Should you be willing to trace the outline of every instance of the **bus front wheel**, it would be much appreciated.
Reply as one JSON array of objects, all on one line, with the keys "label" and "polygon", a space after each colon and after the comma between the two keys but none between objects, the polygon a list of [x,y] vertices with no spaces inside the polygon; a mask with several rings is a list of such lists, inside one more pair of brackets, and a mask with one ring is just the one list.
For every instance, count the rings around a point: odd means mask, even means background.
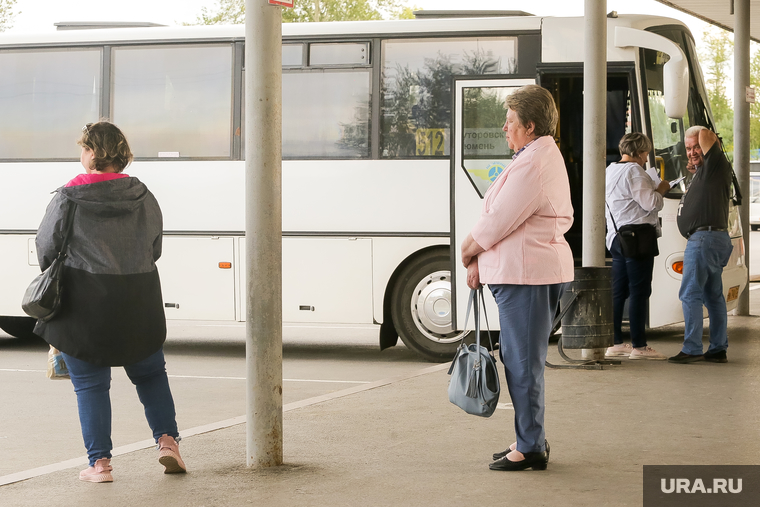
[{"label": "bus front wheel", "polygon": [[452,304],[450,262],[448,250],[437,249],[424,252],[411,260],[401,270],[394,288],[392,300],[392,316],[395,327],[400,337],[407,347],[431,361],[438,362],[448,361],[452,359],[465,333],[452,330],[451,321]]}]

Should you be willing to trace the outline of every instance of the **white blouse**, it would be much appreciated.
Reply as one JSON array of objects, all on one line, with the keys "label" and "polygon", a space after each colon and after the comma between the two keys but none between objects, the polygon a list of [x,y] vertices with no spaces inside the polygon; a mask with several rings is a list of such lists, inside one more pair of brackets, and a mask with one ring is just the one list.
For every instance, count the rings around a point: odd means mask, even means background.
[{"label": "white blouse", "polygon": [[606,170],[606,201],[605,212],[607,228],[606,241],[606,248],[610,249],[616,233],[610,214],[612,211],[617,228],[630,224],[651,224],[656,227],[658,237],[661,236],[661,229],[658,218],[658,213],[663,207],[663,197],[657,190],[657,185],[641,166],[633,162],[612,163]]}]

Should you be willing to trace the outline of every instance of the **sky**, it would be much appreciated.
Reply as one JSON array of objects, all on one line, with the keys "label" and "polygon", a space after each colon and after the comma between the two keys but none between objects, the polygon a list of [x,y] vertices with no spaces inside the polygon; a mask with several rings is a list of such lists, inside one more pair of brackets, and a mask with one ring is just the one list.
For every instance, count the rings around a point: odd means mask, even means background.
[{"label": "sky", "polygon": [[[55,31],[54,23],[65,21],[144,21],[173,25],[194,21],[204,7],[214,10],[217,0],[133,0],[125,1],[89,0],[18,0],[13,11],[17,13],[11,33]],[[478,0],[477,5],[479,10],[523,10],[535,15],[578,16],[583,14],[584,0]],[[690,28],[698,42],[707,24],[697,19],[665,6],[654,0],[607,0],[607,11],[615,10],[621,13],[648,13],[677,18],[685,22]],[[462,8],[462,0],[406,0],[407,4],[427,9],[453,10]]]}]

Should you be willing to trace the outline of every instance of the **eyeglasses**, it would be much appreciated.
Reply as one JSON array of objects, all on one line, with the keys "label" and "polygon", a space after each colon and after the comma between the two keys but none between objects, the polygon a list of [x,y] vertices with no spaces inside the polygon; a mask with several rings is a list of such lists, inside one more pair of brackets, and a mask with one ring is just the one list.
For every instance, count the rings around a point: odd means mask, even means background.
[{"label": "eyeglasses", "polygon": [[82,132],[85,133],[89,134],[89,130],[93,123],[88,123],[83,127],[82,128]]}]

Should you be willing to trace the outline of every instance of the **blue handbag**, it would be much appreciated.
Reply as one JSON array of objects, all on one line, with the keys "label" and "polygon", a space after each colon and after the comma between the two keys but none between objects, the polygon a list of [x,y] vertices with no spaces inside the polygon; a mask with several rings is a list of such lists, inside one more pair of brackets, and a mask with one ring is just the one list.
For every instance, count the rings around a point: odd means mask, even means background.
[{"label": "blue handbag", "polygon": [[[482,288],[471,290],[464,327],[469,319],[470,310],[473,309],[476,343],[466,345],[463,339],[451,364],[449,371],[451,377],[448,388],[449,401],[461,408],[469,414],[484,417],[490,417],[496,409],[500,393],[500,383],[496,364],[496,360],[486,348],[480,345],[480,318],[481,308],[488,329],[483,292]],[[488,335],[493,349],[493,345],[489,330]]]}]

